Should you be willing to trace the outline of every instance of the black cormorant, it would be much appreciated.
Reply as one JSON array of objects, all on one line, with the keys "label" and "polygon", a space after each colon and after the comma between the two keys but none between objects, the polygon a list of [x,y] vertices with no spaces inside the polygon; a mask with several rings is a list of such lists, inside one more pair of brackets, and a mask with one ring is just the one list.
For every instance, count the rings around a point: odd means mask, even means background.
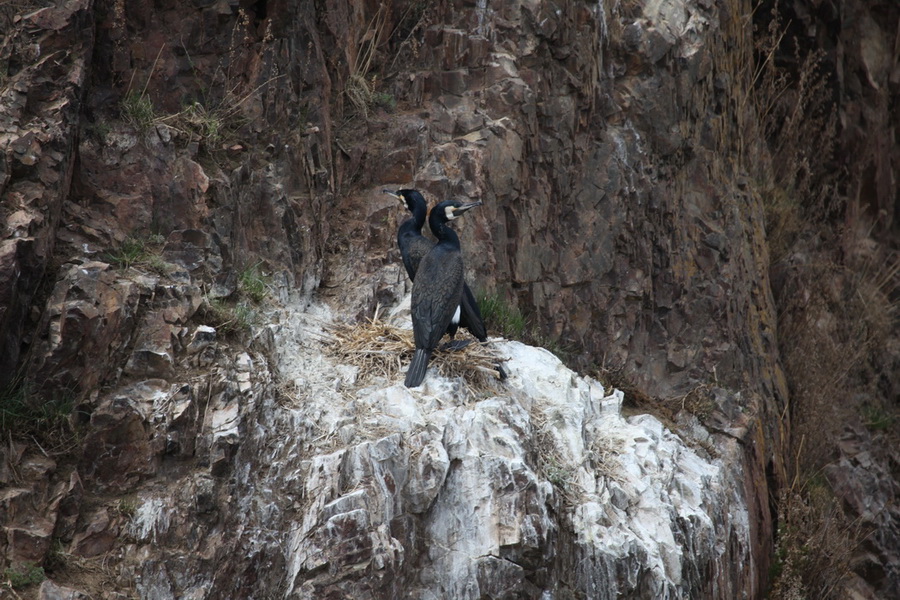
[{"label": "black cormorant", "polygon": [[421,261],[417,270],[412,292],[411,311],[416,349],[405,378],[405,386],[416,387],[423,381],[430,356],[449,327],[460,306],[464,283],[464,268],[458,236],[446,223],[459,217],[473,207],[480,206],[482,202],[465,203],[455,200],[447,200],[433,208],[429,217],[429,224],[438,241],[431,250]]},{"label": "black cormorant", "polygon": [[[402,189],[395,192],[387,189],[382,191],[398,198],[412,214],[412,217],[404,221],[398,230],[397,241],[405,268],[411,281],[415,282],[415,277],[421,260],[432,248],[435,244],[420,233],[427,217],[427,204],[421,193],[413,189]],[[473,336],[481,342],[487,341],[486,329],[475,297],[468,285],[464,282],[458,322],[451,322],[447,332],[452,338],[460,326],[468,329]],[[432,233],[437,237],[437,233],[432,226]]]}]

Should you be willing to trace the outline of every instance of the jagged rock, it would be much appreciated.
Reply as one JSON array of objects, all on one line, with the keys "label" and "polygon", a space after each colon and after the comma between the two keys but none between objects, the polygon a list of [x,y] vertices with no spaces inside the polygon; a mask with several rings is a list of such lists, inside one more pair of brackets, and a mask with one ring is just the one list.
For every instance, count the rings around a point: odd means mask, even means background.
[{"label": "jagged rock", "polygon": [[179,330],[175,326],[167,322],[163,314],[158,311],[145,316],[139,327],[140,336],[135,344],[135,348],[125,368],[128,374],[136,377],[157,378],[165,378],[174,376],[174,356],[173,339]]},{"label": "jagged rock", "polygon": [[38,600],[87,600],[90,596],[73,588],[60,585],[50,580],[45,580],[41,585],[38,592]]},{"label": "jagged rock", "polygon": [[184,267],[189,271],[194,271],[202,267],[212,274],[217,274],[221,269],[221,258],[217,247],[208,234],[200,230],[188,230],[176,231],[169,235],[163,253],[165,258]]},{"label": "jagged rock", "polygon": [[4,67],[4,82],[0,104],[0,147],[5,148],[0,163],[0,191],[3,201],[0,220],[0,258],[0,388],[6,387],[15,373],[32,301],[51,257],[62,204],[68,197],[72,174],[80,100],[92,51],[93,14],[88,0],[44,8],[32,13],[7,35],[3,53],[3,64],[13,68]]},{"label": "jagged rock", "polygon": [[84,487],[77,471],[73,471],[67,480],[59,482],[47,508],[57,513],[54,535],[62,540],[70,540],[74,535],[84,493]]},{"label": "jagged rock", "polygon": [[157,385],[140,383],[105,397],[91,413],[89,433],[83,443],[82,475],[94,485],[125,492],[132,488],[140,479],[156,472],[158,458],[164,449],[164,437],[152,437],[142,405],[152,407],[156,398],[164,397],[165,392]]},{"label": "jagged rock", "polygon": [[405,494],[408,499],[410,513],[419,514],[426,512],[431,506],[443,486],[450,464],[449,456],[443,444],[437,439],[428,439],[424,436],[415,436],[410,441],[410,445],[414,448],[420,449],[417,456],[413,458],[410,470],[410,477],[406,484]]},{"label": "jagged rock", "polygon": [[13,521],[5,527],[9,549],[7,553],[8,560],[14,564],[30,563],[35,564],[40,563],[50,548],[51,540],[54,529],[54,520],[35,515],[31,515],[20,522]]},{"label": "jagged rock", "polygon": [[889,471],[900,463],[900,455],[897,450],[864,430],[846,427],[839,444],[840,455],[838,460],[826,466],[824,471],[836,495],[865,530],[878,532],[865,538],[861,545],[864,551],[856,559],[855,571],[867,574],[867,581],[877,584],[884,598],[900,593],[900,549],[900,511],[893,500],[900,495],[900,485]]},{"label": "jagged rock", "polygon": [[216,341],[216,329],[205,325],[201,325],[196,328],[186,349],[188,354],[192,355],[201,352]]},{"label": "jagged rock", "polygon": [[40,338],[35,340],[29,378],[44,387],[80,391],[93,390],[108,373],[111,366],[121,360],[121,354],[128,344],[144,289],[135,282],[123,278],[107,263],[92,261],[69,266],[54,288],[39,326]]},{"label": "jagged rock", "polygon": [[103,508],[85,517],[86,526],[82,527],[71,542],[71,552],[76,555],[89,558],[107,553],[112,547],[119,533],[119,529],[115,520],[111,519],[107,509]]},{"label": "jagged rock", "polygon": [[42,454],[34,454],[22,446],[11,445],[10,452],[3,457],[7,469],[16,474],[12,484],[0,493],[0,514],[2,518],[3,532],[0,536],[0,556],[14,564],[39,564],[50,548],[58,512],[51,501],[47,507],[52,479],[58,470],[56,462]]},{"label": "jagged rock", "polygon": [[198,414],[199,410],[193,388],[189,385],[175,386],[171,394],[166,398],[167,408],[165,412],[167,428],[165,454],[186,457],[194,456],[194,450],[197,440]]}]

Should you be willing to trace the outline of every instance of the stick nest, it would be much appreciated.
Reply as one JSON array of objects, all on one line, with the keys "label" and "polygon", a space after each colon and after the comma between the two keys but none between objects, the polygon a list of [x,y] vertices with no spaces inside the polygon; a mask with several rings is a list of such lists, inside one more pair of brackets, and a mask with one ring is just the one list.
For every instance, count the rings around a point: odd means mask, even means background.
[{"label": "stick nest", "polygon": [[[331,336],[325,341],[329,352],[341,362],[359,368],[359,382],[363,383],[380,376],[390,381],[402,378],[401,374],[410,362],[415,350],[413,331],[393,326],[379,319],[377,312],[375,317],[359,323],[334,323],[327,326],[327,331]],[[439,346],[431,357],[429,368],[436,367],[441,375],[448,378],[462,377],[473,392],[486,391],[494,387],[499,379],[499,366],[504,359],[497,356],[488,343],[482,344],[474,340],[462,349],[444,349],[444,345]]]}]

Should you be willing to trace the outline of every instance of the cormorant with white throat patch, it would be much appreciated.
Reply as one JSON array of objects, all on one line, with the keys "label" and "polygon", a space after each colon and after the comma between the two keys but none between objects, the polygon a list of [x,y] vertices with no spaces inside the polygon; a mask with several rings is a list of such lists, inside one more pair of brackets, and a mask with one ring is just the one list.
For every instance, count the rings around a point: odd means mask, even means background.
[{"label": "cormorant with white throat patch", "polygon": [[459,238],[447,224],[451,220],[456,219],[472,208],[480,206],[482,202],[463,203],[457,200],[449,200],[439,204],[432,210],[428,220],[431,229],[438,241],[418,265],[412,291],[411,311],[416,349],[405,378],[405,386],[418,387],[424,379],[430,356],[454,319],[459,317],[464,281],[464,268]]},{"label": "cormorant with white throat patch", "polygon": [[[398,230],[397,239],[405,269],[411,281],[415,282],[416,274],[421,260],[436,244],[423,236],[421,231],[427,217],[427,204],[421,193],[414,189],[402,189],[395,192],[386,189],[382,191],[397,198],[412,213],[412,217],[404,221]],[[486,328],[475,297],[468,285],[464,281],[460,307],[460,316],[457,323],[452,321],[446,332],[453,338],[459,326],[464,327],[480,342],[487,342]],[[436,238],[438,234],[432,229]]]}]

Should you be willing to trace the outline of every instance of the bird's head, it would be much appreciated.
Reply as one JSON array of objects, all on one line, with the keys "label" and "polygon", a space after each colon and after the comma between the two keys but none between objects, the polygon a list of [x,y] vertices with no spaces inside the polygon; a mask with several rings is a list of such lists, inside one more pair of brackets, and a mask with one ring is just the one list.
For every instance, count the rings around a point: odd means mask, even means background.
[{"label": "bird's head", "polygon": [[453,220],[462,216],[469,210],[483,204],[484,202],[480,201],[465,203],[458,200],[447,200],[436,206],[433,210],[436,211],[442,211],[444,216],[447,221]]},{"label": "bird's head", "polygon": [[427,205],[425,199],[418,190],[412,189],[403,189],[395,191],[383,189],[382,192],[388,194],[397,198],[406,209],[412,212],[419,203],[425,208]]}]

